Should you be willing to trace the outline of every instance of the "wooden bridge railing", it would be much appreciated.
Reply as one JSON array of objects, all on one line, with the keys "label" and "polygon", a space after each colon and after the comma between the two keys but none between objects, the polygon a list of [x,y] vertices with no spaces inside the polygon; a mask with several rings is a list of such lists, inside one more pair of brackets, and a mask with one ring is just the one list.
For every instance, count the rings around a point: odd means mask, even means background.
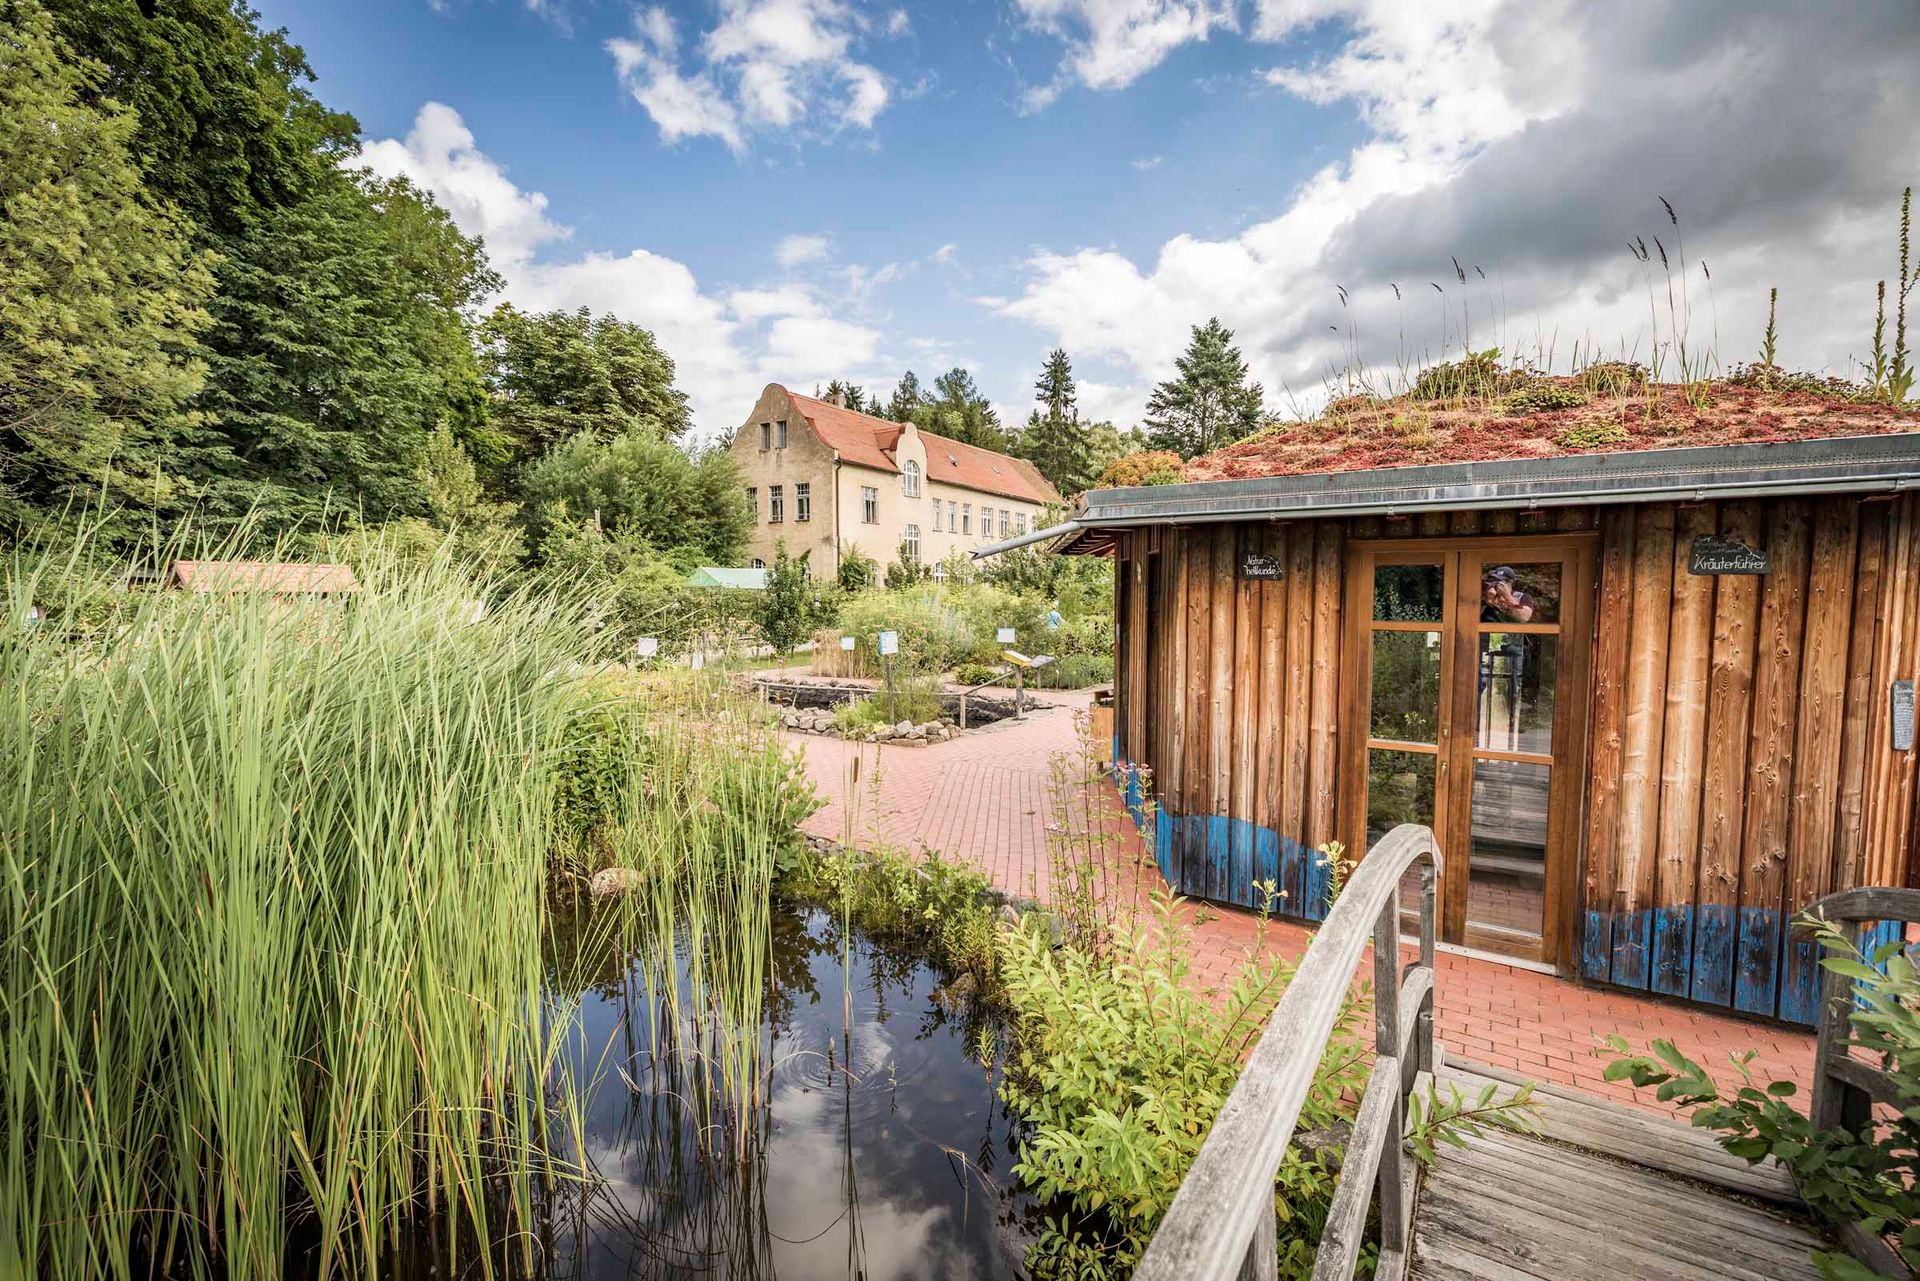
[{"label": "wooden bridge railing", "polygon": [[[1430,829],[1408,823],[1389,832],[1362,860],[1310,945],[1134,1274],[1137,1281],[1270,1281],[1278,1271],[1274,1184],[1328,1039],[1369,938],[1374,942],[1376,1057],[1350,1137],[1315,1267],[1314,1281],[1343,1281],[1354,1273],[1374,1192],[1378,1189],[1382,1245],[1377,1276],[1383,1280],[1403,1273],[1411,1226],[1412,1163],[1402,1143],[1408,1097],[1420,1074],[1434,1071],[1433,1019],[1435,891],[1441,860]],[[1417,863],[1422,869],[1419,960],[1402,971],[1399,959],[1399,888],[1405,872]]]},{"label": "wooden bridge railing", "polygon": [[[1907,1106],[1889,1075],[1873,1062],[1854,1056],[1851,1017],[1855,1009],[1853,978],[1825,970],[1817,1031],[1810,1119],[1820,1129],[1844,1127],[1857,1133],[1869,1124],[1875,1103],[1899,1109]],[[1920,889],[1863,887],[1832,893],[1812,904],[1807,915],[1826,917],[1858,951],[1866,922],[1920,922]],[[1850,1253],[1885,1276],[1908,1275],[1906,1267],[1884,1240],[1851,1223],[1839,1233]]]}]

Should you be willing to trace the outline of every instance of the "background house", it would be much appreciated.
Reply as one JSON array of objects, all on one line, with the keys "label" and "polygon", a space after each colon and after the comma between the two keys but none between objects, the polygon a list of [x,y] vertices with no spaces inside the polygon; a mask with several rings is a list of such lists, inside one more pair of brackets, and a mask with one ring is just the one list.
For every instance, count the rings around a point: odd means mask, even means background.
[{"label": "background house", "polygon": [[756,513],[747,553],[751,566],[771,564],[777,543],[784,542],[790,555],[808,554],[815,575],[836,574],[843,550],[856,549],[883,567],[900,559],[902,546],[923,565],[936,566],[954,551],[970,552],[987,543],[1036,528],[1045,505],[1060,503],[1060,495],[1030,462],[920,431],[915,425],[876,418],[769,383],[730,445]]},{"label": "background house", "polygon": [[1094,491],[1063,534],[1063,549],[1117,558],[1116,761],[1150,769],[1160,870],[1181,893],[1255,906],[1274,885],[1282,913],[1323,917],[1330,869],[1315,848],[1339,840],[1356,858],[1397,822],[1431,825],[1446,859],[1439,927],[1448,943],[1583,978],[1796,1021],[1812,1020],[1818,986],[1812,945],[1790,936],[1791,916],[1834,888],[1910,883],[1920,841],[1912,699],[1920,646],[1920,412],[1834,397],[1729,386],[1597,394],[1570,382],[1552,412],[1528,413],[1514,400],[1352,405],[1194,461],[1186,485]]}]

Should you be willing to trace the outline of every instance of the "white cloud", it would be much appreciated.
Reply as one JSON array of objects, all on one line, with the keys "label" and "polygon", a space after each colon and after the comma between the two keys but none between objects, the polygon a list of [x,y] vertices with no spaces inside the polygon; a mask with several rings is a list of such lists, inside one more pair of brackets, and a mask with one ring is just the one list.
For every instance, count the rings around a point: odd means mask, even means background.
[{"label": "white cloud", "polygon": [[677,66],[678,41],[672,19],[663,8],[655,7],[635,12],[635,38],[611,38],[605,46],[614,59],[619,77],[633,98],[646,110],[667,143],[710,135],[719,139],[738,155],[745,150],[745,138],[736,108],[710,74],[682,77]]},{"label": "white cloud", "polygon": [[938,247],[931,256],[933,262],[943,265],[952,263],[957,255],[958,247],[955,242],[947,242]]},{"label": "white cloud", "polygon": [[[1640,0],[1610,6],[1470,0],[1442,7],[1382,0],[1260,0],[1251,34],[1282,41],[1327,18],[1340,22],[1342,39],[1323,61],[1275,65],[1266,81],[1313,104],[1354,112],[1367,129],[1357,146],[1282,198],[1274,215],[1225,238],[1175,234],[1147,261],[1097,246],[1032,254],[1023,292],[996,310],[1030,322],[1076,355],[1107,358],[1145,387],[1168,372],[1192,325],[1216,314],[1235,330],[1257,378],[1310,394],[1354,358],[1375,370],[1449,349],[1502,345],[1510,355],[1554,355],[1564,367],[1575,341],[1648,356],[1653,343],[1647,282],[1623,249],[1630,237],[1660,233],[1677,262],[1684,230],[1686,302],[1671,319],[1656,258],[1659,342],[1672,343],[1676,318],[1698,353],[1717,325],[1720,363],[1747,359],[1763,321],[1767,285],[1782,285],[1782,325],[1794,363],[1845,369],[1870,320],[1872,284],[1886,269],[1899,176],[1920,166],[1920,136],[1899,123],[1920,114],[1920,82],[1910,75],[1911,50],[1920,46],[1920,10],[1889,0],[1818,12],[1789,0],[1705,0],[1681,8]],[[1660,196],[1679,207],[1681,227],[1669,226]],[[1453,275],[1456,255],[1469,276],[1465,286]],[[1712,263],[1712,294],[1698,260]]]},{"label": "white cloud", "polygon": [[825,259],[831,250],[831,241],[827,236],[815,234],[792,234],[783,238],[776,247],[776,258],[782,267],[790,267],[817,262]]},{"label": "white cloud", "polygon": [[383,177],[406,176],[433,193],[464,231],[484,238],[495,267],[503,269],[527,260],[541,242],[566,237],[568,230],[549,219],[545,194],[523,191],[510,180],[502,168],[476,147],[474,138],[455,109],[435,101],[423,105],[405,139],[370,142],[362,147],[355,162]]},{"label": "white cloud", "polygon": [[895,9],[889,14],[886,26],[886,31],[889,36],[897,37],[907,34],[910,29],[910,18],[905,9]]},{"label": "white cloud", "polygon": [[651,117],[667,142],[702,136],[716,137],[737,154],[745,152],[752,133],[799,131],[805,136],[820,136],[843,128],[870,129],[891,100],[890,86],[883,72],[853,56],[854,45],[869,27],[866,18],[843,0],[721,0],[719,22],[684,54],[670,16],[659,6],[635,12],[633,35],[606,42],[622,84]]},{"label": "white cloud", "polygon": [[464,232],[486,237],[491,258],[505,280],[504,298],[531,310],[588,308],[649,328],[676,363],[676,383],[689,394],[698,434],[707,437],[730,430],[768,380],[807,386],[839,376],[874,378],[883,334],[848,317],[813,287],[790,281],[720,292],[704,288],[691,269],[675,259],[638,247],[623,253],[594,252],[570,257],[554,256],[571,231],[548,216],[545,196],[521,190],[478,145],[458,113],[441,103],[423,105],[405,140],[370,140],[353,162],[387,176],[406,176],[434,195]]},{"label": "white cloud", "polygon": [[1094,89],[1121,89],[1154,67],[1180,45],[1205,39],[1214,28],[1231,29],[1235,23],[1233,0],[1016,0],[1016,5],[1030,25],[1061,40],[1066,54],[1051,83],[1027,90],[1022,104],[1029,110],[1042,109],[1072,82]]},{"label": "white cloud", "polygon": [[1131,167],[1138,171],[1146,171],[1159,167],[1163,162],[1163,157],[1159,155],[1154,155],[1149,157],[1137,158],[1129,162]]}]

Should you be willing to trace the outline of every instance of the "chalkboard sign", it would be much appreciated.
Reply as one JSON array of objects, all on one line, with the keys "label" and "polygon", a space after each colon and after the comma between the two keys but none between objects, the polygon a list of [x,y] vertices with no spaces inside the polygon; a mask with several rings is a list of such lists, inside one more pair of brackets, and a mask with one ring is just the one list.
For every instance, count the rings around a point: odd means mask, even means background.
[{"label": "chalkboard sign", "polygon": [[1915,746],[1916,690],[1914,680],[1895,680],[1891,686],[1891,716],[1890,723],[1893,751],[1912,751]]},{"label": "chalkboard sign", "polygon": [[1752,547],[1733,539],[1704,534],[1693,541],[1689,561],[1689,573],[1696,575],[1764,575],[1770,573],[1770,556],[1765,550]]},{"label": "chalkboard sign", "polygon": [[1260,581],[1278,581],[1285,577],[1285,568],[1280,558],[1263,552],[1243,550],[1238,555],[1238,575],[1241,580]]}]

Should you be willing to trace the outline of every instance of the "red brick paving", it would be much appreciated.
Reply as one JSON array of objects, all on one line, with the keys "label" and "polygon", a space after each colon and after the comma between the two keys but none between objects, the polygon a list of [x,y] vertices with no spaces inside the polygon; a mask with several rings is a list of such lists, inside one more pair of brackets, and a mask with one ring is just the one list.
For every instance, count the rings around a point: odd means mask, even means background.
[{"label": "red brick paving", "polygon": [[[912,850],[936,850],[981,868],[1001,890],[1047,899],[1050,765],[1056,755],[1078,751],[1073,711],[1088,705],[1086,694],[1047,692],[1052,708],[927,746],[859,745],[813,735],[790,735],[828,804],[805,825],[815,834],[845,840],[861,846],[882,842]],[[1789,1078],[1809,1088],[1813,1037],[1777,1024],[1734,1018],[1610,988],[1591,987],[1489,960],[1444,953],[1439,957],[1436,998],[1439,1037],[1451,1058],[1515,1070],[1543,1080],[1659,1110],[1652,1093],[1603,1080],[1604,1057],[1594,1052],[1608,1034],[1618,1032],[1639,1048],[1655,1037],[1668,1038],[1726,1082],[1734,1077],[1727,1056],[1755,1049],[1754,1072],[1761,1079]],[[1222,989],[1250,951],[1265,948],[1297,957],[1311,936],[1305,927],[1211,904],[1189,904],[1195,982]],[[1136,901],[1161,882],[1126,826]],[[849,807],[850,764],[859,759],[857,801]]]}]

